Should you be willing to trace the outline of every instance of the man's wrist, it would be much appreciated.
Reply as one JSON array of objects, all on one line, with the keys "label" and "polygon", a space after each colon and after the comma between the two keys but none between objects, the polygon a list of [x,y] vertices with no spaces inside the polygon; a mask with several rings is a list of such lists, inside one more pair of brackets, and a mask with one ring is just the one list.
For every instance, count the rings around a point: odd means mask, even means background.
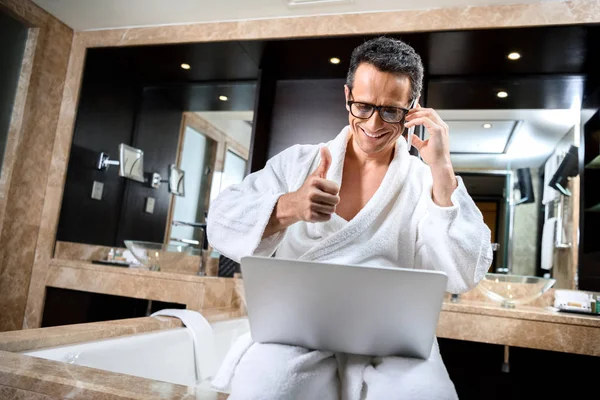
[{"label": "man's wrist", "polygon": [[430,166],[432,174],[433,180],[432,198],[435,204],[444,207],[452,206],[451,195],[458,186],[458,184],[451,162],[443,162],[445,163],[440,163]]},{"label": "man's wrist", "polygon": [[286,193],[279,198],[276,204],[275,209],[274,216],[277,221],[277,224],[284,229],[292,225],[300,220],[296,215],[296,207],[294,199],[294,193]]}]

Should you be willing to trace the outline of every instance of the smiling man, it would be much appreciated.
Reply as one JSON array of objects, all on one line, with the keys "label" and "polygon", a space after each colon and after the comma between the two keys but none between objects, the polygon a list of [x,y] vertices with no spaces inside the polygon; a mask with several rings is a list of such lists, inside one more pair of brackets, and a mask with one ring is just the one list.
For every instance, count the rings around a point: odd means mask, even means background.
[{"label": "smiling man", "polygon": [[[213,246],[228,257],[238,261],[245,255],[258,255],[332,263],[441,270],[448,275],[448,291],[455,293],[467,291],[478,283],[490,266],[492,259],[490,232],[460,179],[454,175],[450,158],[448,126],[433,109],[423,108],[417,103],[422,89],[423,69],[420,57],[411,47],[399,40],[382,37],[366,42],[354,50],[344,90],[350,123],[332,141],[319,145],[296,145],[271,158],[264,169],[248,176],[241,184],[228,187],[212,202],[208,222],[208,239]],[[349,398],[386,399],[454,399],[456,395],[435,344],[429,360],[413,360],[396,357],[354,360],[349,356],[283,346],[254,343],[237,355],[239,363],[232,376],[218,376],[217,382],[232,383],[232,398],[323,399]],[[430,134],[428,141],[413,137],[413,145],[418,149],[423,161],[409,154],[404,131],[418,125],[424,126]],[[264,362],[265,357],[279,361]]]}]

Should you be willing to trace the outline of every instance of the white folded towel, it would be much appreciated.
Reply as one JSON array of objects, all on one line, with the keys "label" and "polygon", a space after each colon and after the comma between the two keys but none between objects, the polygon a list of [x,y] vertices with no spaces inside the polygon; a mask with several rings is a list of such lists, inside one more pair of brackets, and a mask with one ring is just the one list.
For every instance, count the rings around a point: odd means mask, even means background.
[{"label": "white folded towel", "polygon": [[208,379],[212,378],[216,374],[215,359],[215,342],[213,330],[208,321],[199,313],[195,311],[180,309],[164,309],[152,314],[151,316],[166,316],[178,318],[192,333],[194,349],[197,385]]},{"label": "white folded towel", "polygon": [[550,270],[553,266],[553,257],[555,245],[557,218],[553,217],[545,221],[543,228],[541,246],[541,268],[545,270]]}]

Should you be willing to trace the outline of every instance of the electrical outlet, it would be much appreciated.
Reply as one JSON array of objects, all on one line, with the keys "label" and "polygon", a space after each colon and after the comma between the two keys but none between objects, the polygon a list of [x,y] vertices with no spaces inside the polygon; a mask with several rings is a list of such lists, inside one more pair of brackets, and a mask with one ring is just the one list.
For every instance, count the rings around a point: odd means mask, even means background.
[{"label": "electrical outlet", "polygon": [[103,191],[103,183],[98,181],[94,181],[92,189],[91,198],[96,200],[100,200],[102,199]]},{"label": "electrical outlet", "polygon": [[149,197],[146,200],[145,212],[153,215],[155,203],[155,198]]}]

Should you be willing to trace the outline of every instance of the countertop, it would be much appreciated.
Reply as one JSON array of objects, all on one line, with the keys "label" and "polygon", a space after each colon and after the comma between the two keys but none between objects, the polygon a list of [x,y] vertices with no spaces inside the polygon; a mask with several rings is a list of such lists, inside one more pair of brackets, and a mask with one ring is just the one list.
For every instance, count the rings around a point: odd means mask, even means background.
[{"label": "countertop", "polygon": [[[18,353],[29,350],[173,328],[182,326],[178,319],[166,317],[141,318],[0,333],[0,398],[46,399],[72,396],[89,399],[151,399],[158,398],[181,399],[227,399],[227,394],[199,390],[195,388],[161,382],[74,365],[26,356]],[[455,304],[448,299],[444,300],[437,331],[438,337],[592,355],[599,356],[600,318],[592,316],[559,313],[544,307],[521,307],[513,309],[505,309],[494,303],[469,299],[468,295]],[[225,320],[244,316],[243,306],[226,310],[203,311],[204,315],[211,321]]]}]

